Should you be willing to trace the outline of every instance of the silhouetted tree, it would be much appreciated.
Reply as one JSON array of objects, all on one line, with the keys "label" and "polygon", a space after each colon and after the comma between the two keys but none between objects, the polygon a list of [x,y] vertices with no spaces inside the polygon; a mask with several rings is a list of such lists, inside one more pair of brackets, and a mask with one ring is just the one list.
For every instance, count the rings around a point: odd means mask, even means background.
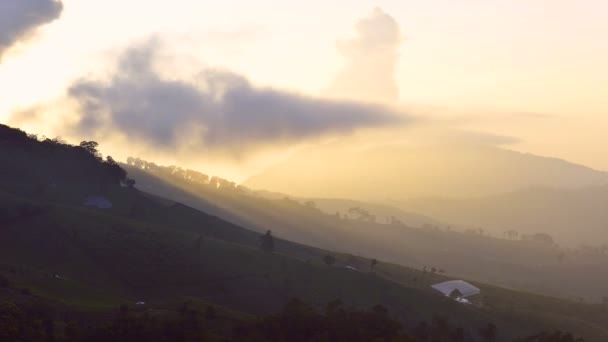
[{"label": "silhouetted tree", "polygon": [[323,259],[324,263],[329,266],[331,266],[335,264],[336,260],[334,256],[329,254],[328,254],[323,257]]},{"label": "silhouetted tree", "polygon": [[304,206],[311,209],[316,209],[316,203],[313,201],[308,201],[304,203]]},{"label": "silhouetted tree", "polygon": [[480,329],[480,335],[485,341],[492,342],[496,340],[497,334],[497,327],[492,323],[488,323],[484,328]]},{"label": "silhouetted tree", "polygon": [[274,250],[274,239],[270,230],[268,230],[265,235],[264,234],[261,238],[261,242],[260,246],[261,250],[268,253],[272,253]]},{"label": "silhouetted tree", "polygon": [[216,319],[217,317],[217,312],[216,308],[212,305],[209,306],[208,305],[205,311],[205,319],[210,320]]},{"label": "silhouetted tree", "polygon": [[416,327],[414,331],[414,336],[421,341],[427,341],[429,337],[430,333],[428,324],[425,321],[421,321]]},{"label": "silhouetted tree", "polygon": [[375,222],[376,218],[376,216],[371,214],[370,212],[362,208],[357,207],[353,207],[348,209],[348,213],[354,215],[354,219],[362,221]]},{"label": "silhouetted tree", "polygon": [[559,262],[559,263],[563,263],[563,262],[565,258],[565,253],[561,252],[557,255],[557,258]]},{"label": "silhouetted tree", "polygon": [[355,311],[345,310],[340,301],[335,301],[328,304],[324,315],[319,313],[314,308],[296,299],[292,299],[280,314],[263,318],[263,319],[244,324],[236,329],[234,341],[283,341],[298,342],[321,341],[345,341],[354,342],[377,341],[398,341],[409,342],[414,340],[402,332],[403,328],[398,321],[391,319],[386,308],[379,306],[363,311]]},{"label": "silhouetted tree", "polygon": [[[123,182],[124,184],[127,179],[127,173],[111,156],[107,156],[106,161],[105,163],[110,175],[110,178],[114,184],[122,184]],[[135,184],[133,181],[133,185]]]},{"label": "silhouetted tree", "polygon": [[137,182],[133,179],[129,178],[127,178],[125,182],[126,186],[129,188],[134,188],[136,183]]},{"label": "silhouetted tree", "polygon": [[447,318],[437,315],[433,315],[431,323],[431,341],[440,341],[445,340],[446,337],[449,337],[450,333],[450,325]]},{"label": "silhouetted tree", "polygon": [[83,141],[78,145],[82,148],[93,155],[98,158],[100,158],[100,155],[98,149],[99,144],[97,142],[93,141]]},{"label": "silhouetted tree", "polygon": [[460,342],[464,341],[465,337],[463,328],[459,327],[460,328],[456,328],[456,329],[451,335],[451,340],[455,342]]},{"label": "silhouetted tree", "polygon": [[198,251],[202,250],[201,249],[202,243],[202,236],[199,236],[196,241],[195,245],[195,249]]}]

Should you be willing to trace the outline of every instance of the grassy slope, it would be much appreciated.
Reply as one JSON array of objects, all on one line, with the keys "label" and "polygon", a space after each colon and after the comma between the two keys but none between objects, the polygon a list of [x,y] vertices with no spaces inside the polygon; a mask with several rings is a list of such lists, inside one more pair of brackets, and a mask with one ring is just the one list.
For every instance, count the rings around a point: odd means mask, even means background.
[{"label": "grassy slope", "polygon": [[[363,255],[412,267],[420,268],[424,266],[445,269],[448,273],[498,285],[569,298],[583,297],[598,302],[602,297],[607,295],[608,277],[603,271],[608,263],[608,256],[591,256],[557,249],[551,246],[531,242],[513,241],[470,234],[413,228],[401,225],[393,225],[338,219],[313,208],[307,207],[293,200],[261,198],[250,194],[227,190],[216,189],[132,167],[127,167],[131,176],[137,179],[139,186],[146,190],[184,203],[195,208],[210,212],[222,218],[261,232],[271,228],[278,236],[331,250],[338,250],[358,255]],[[562,263],[558,258],[559,253],[566,253]]]},{"label": "grassy slope", "polygon": [[[462,306],[433,292],[427,285],[445,278],[381,262],[376,274],[323,265],[321,259],[325,251],[285,241],[277,241],[277,254],[268,254],[258,250],[258,234],[177,203],[118,186],[94,187],[86,179],[87,173],[78,173],[78,158],[74,159],[70,169],[61,171],[62,148],[52,149],[53,155],[47,155],[32,142],[15,148],[0,143],[0,157],[13,162],[0,179],[0,276],[8,278],[15,288],[29,288],[34,296],[12,289],[2,289],[0,297],[21,300],[44,300],[56,308],[65,306],[102,314],[120,303],[144,300],[152,305],[161,305],[191,298],[252,314],[275,312],[289,297],[299,297],[318,306],[340,297],[348,306],[367,307],[380,303],[389,308],[393,314],[411,325],[436,313],[471,330],[494,321],[505,337],[555,328],[568,329],[596,340],[608,337],[606,313],[598,306],[574,303],[480,285],[490,303],[483,308]],[[85,195],[101,192],[114,203],[114,208],[106,211],[85,208],[80,204]],[[282,216],[292,212],[296,220],[304,209],[288,201],[280,201],[279,212],[261,211],[271,218],[284,220]],[[336,253],[339,263],[357,264],[362,270],[369,260]],[[51,183],[45,178],[49,175],[63,176],[65,172],[83,176],[85,181],[71,181],[68,176]]]},{"label": "grassy slope", "polygon": [[[126,208],[120,205],[112,211],[105,212],[54,202],[27,202],[44,209],[32,217],[20,219],[2,228],[0,243],[0,259],[4,261],[0,271],[21,287],[28,287],[38,295],[89,310],[104,310],[126,301],[165,302],[188,296],[250,313],[269,313],[275,311],[290,297],[298,297],[320,305],[340,297],[349,305],[362,308],[383,302],[394,313],[412,324],[421,319],[429,319],[435,312],[448,317],[450,321],[468,327],[478,327],[491,320],[505,331],[515,334],[553,327],[607,336],[602,326],[608,321],[597,307],[483,286],[490,308],[480,309],[458,305],[430,291],[427,285],[444,278],[388,264],[380,264],[377,275],[321,265],[320,258],[301,260],[306,253],[312,258],[319,250],[304,247],[296,248],[296,257],[291,256],[291,244],[283,242],[281,254],[270,255],[259,251],[253,246],[228,241],[231,237],[213,235],[223,221],[179,205],[161,203],[136,191],[118,188],[110,197],[117,203],[151,206],[150,217],[188,217],[172,214],[174,210],[190,212],[190,220],[197,218],[196,228],[178,222],[170,226],[142,219],[125,218],[119,213]],[[4,206],[14,205],[25,200],[2,192],[0,199]],[[351,263],[364,265],[368,261],[351,257]],[[200,235],[204,236],[201,249],[194,248]],[[227,224],[244,235],[246,240],[249,232]],[[11,268],[16,269],[16,275],[6,271]],[[346,255],[338,255],[338,259],[348,259]]]}]

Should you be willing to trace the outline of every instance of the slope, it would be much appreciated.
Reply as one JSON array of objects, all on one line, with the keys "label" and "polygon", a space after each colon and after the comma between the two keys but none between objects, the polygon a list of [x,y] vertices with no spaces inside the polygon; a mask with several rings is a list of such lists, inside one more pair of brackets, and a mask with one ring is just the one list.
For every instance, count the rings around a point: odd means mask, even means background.
[{"label": "slope", "polygon": [[446,142],[438,145],[426,146],[393,145],[356,149],[344,147],[319,147],[301,151],[285,161],[278,164],[247,180],[244,185],[256,189],[262,189],[310,198],[321,197],[384,201],[388,199],[403,199],[421,197],[462,197],[481,196],[517,190],[533,186],[540,186],[574,188],[608,183],[608,174],[561,160],[525,154],[493,146]]},{"label": "slope", "polygon": [[551,234],[557,243],[570,246],[577,246],[581,244],[593,245],[600,248],[608,243],[608,232],[606,228],[608,221],[608,213],[605,209],[605,204],[608,200],[608,186],[598,186],[579,189],[564,189],[536,187],[504,194],[467,199],[443,199],[437,198],[415,199],[397,202],[400,207],[430,215],[439,219],[463,225],[481,227],[498,235],[508,230],[516,230],[521,235],[527,234],[544,233]]},{"label": "slope", "polygon": [[[199,181],[194,171],[153,165],[143,162],[138,166],[125,166],[137,181],[140,188],[214,214],[223,219],[262,232],[272,230],[277,236],[326,249],[364,256],[420,269],[424,267],[446,270],[450,273],[497,285],[571,298],[582,298],[599,302],[606,294],[605,289],[608,285],[608,276],[602,271],[608,264],[608,256],[578,252],[535,241],[516,241],[489,236],[487,231],[480,235],[476,228],[474,233],[458,231],[456,226],[448,226],[432,223],[424,225],[422,229],[414,228],[373,211],[369,206],[354,206],[370,210],[353,212],[343,211],[337,215],[333,212],[323,213],[324,202],[296,201],[288,198],[272,197],[232,185],[228,182],[207,177],[205,181]],[[359,203],[340,200],[340,203]]]},{"label": "slope", "polygon": [[[0,134],[3,158],[8,152],[17,157],[0,182],[0,204],[3,209],[0,218],[0,276],[22,289],[20,296],[46,298],[55,304],[102,312],[122,302],[169,302],[191,297],[249,313],[273,313],[290,297],[298,297],[319,306],[338,297],[351,307],[368,307],[379,303],[389,308],[394,315],[408,324],[430,319],[435,312],[472,332],[492,321],[499,326],[505,339],[539,330],[561,327],[600,340],[606,336],[606,314],[599,305],[579,304],[534,295],[502,290],[479,284],[494,304],[480,307],[460,305],[431,291],[428,283],[444,280],[443,276],[382,263],[376,272],[358,272],[322,264],[321,257],[329,252],[284,241],[277,241],[276,253],[264,253],[257,248],[257,235],[240,227],[166,199],[148,195],[134,188],[120,185],[127,175],[116,179],[114,164],[89,157],[76,148],[54,143],[49,152],[56,152],[53,158],[36,156],[49,147],[33,139],[21,136],[8,142],[6,135]],[[113,204],[112,209],[95,209],[83,207],[81,199],[92,191],[103,193]],[[370,264],[366,259],[333,253],[338,260],[355,264]],[[96,166],[91,173],[77,173],[82,156]],[[15,170],[25,170],[35,163],[49,173],[37,170],[26,177]],[[60,168],[66,158],[75,156],[73,168],[66,171]],[[71,179],[62,172],[78,174],[80,178]],[[16,293],[12,286],[7,293],[11,299]],[[54,176],[49,184],[45,176]]]}]

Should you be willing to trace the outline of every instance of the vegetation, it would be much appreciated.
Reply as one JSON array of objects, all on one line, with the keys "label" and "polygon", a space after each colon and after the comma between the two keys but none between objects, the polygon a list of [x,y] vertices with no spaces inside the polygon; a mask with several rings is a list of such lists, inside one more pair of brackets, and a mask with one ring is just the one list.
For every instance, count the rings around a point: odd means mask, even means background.
[{"label": "vegetation", "polygon": [[[522,239],[523,234],[511,229],[511,235],[492,235],[482,228],[465,228],[426,221],[411,215],[403,216],[421,224],[418,229],[390,216],[382,217],[368,208],[373,208],[387,215],[396,215],[400,212],[382,211],[383,207],[345,200],[333,200],[332,205],[327,205],[328,200],[294,200],[279,194],[256,192],[226,180],[173,166],[161,166],[132,157],[130,165],[124,165],[130,176],[136,179],[140,187],[157,195],[177,201],[261,233],[272,230],[277,236],[330,250],[338,250],[416,268],[431,267],[464,277],[497,285],[572,299],[599,302],[608,289],[608,275],[603,271],[608,265],[608,250],[598,246],[585,246],[575,250],[557,246],[549,241],[553,238],[544,234],[531,234],[530,238]],[[345,214],[335,214],[341,202],[341,209]],[[367,270],[369,265],[358,265]]]},{"label": "vegetation", "polygon": [[[0,330],[3,338],[21,340],[156,340],[293,340],[289,334],[314,329],[311,339],[335,336],[337,340],[353,336],[424,340],[439,334],[440,339],[491,336],[494,326],[497,340],[509,340],[559,328],[598,342],[607,337],[608,313],[603,306],[563,300],[498,288],[478,283],[484,296],[479,306],[464,306],[434,292],[429,285],[446,279],[444,275],[395,265],[381,258],[375,264],[372,259],[307,246],[281,239],[283,226],[276,225],[272,232],[256,232],[178,203],[124,185],[115,164],[96,156],[86,146],[50,145],[3,127],[0,148],[2,160],[11,162],[0,180],[0,207],[2,211],[0,230],[0,299]],[[105,195],[114,205],[106,209],[84,207],[82,199],[93,193]],[[333,215],[324,216],[316,208],[279,200],[296,214],[306,212],[338,222]],[[219,202],[226,201],[220,185],[215,191]],[[324,265],[324,256],[332,256],[334,268]],[[78,174],[72,178],[61,173],[64,163],[71,163],[65,174]],[[355,266],[360,272],[337,266]],[[287,215],[286,208],[276,215]],[[45,169],[54,179],[45,177]],[[374,273],[366,271],[374,264]],[[344,331],[346,325],[355,332]]]}]

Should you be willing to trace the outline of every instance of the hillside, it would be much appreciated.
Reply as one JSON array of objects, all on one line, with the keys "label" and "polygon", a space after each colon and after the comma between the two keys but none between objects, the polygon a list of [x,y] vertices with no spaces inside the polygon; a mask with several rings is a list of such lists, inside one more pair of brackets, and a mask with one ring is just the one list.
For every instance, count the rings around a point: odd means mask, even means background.
[{"label": "hillside", "polygon": [[[191,230],[181,224],[165,225],[124,218],[117,214],[59,204],[42,205],[37,202],[19,200],[11,195],[2,195],[3,207],[40,208],[37,213],[4,226],[0,242],[1,274],[15,289],[28,288],[26,298],[47,298],[61,306],[53,310],[73,316],[80,312],[105,312],[123,303],[147,302],[150,307],[166,308],[167,303],[178,303],[189,298],[247,313],[268,314],[275,312],[291,297],[297,297],[320,306],[339,297],[347,306],[362,308],[381,303],[408,326],[414,326],[421,320],[429,320],[437,314],[454,326],[464,327],[472,333],[489,321],[498,326],[503,337],[519,336],[537,331],[561,328],[589,336],[608,336],[601,326],[606,319],[600,306],[563,301],[540,296],[503,290],[477,283],[484,292],[484,301],[492,305],[482,309],[463,306],[443,298],[429,289],[428,285],[447,278],[441,276],[381,263],[376,274],[324,266],[316,250],[303,247],[300,257],[306,255],[310,258],[305,260],[293,256],[291,248],[278,246],[279,253],[271,254],[260,252],[257,248],[214,237],[217,221],[197,220],[199,229]],[[370,261],[336,254],[338,261],[362,266]],[[168,209],[162,213],[160,207],[151,206],[152,212],[174,218]],[[123,196],[120,191],[109,196],[114,201]],[[147,196],[143,199],[130,198],[148,204]],[[196,245],[202,235],[200,248]],[[521,312],[527,312],[525,321]]]},{"label": "hillside", "polygon": [[605,209],[605,205],[608,201],[608,186],[597,186],[578,189],[558,189],[537,187],[503,194],[469,199],[443,199],[437,198],[417,199],[395,202],[400,207],[426,214],[441,220],[467,226],[481,227],[497,236],[509,230],[518,231],[520,235],[540,233],[549,233],[559,244],[576,247],[583,244],[601,248],[608,244],[608,213]]},{"label": "hillside", "polygon": [[421,227],[427,225],[440,225],[440,222],[430,217],[413,212],[401,209],[397,206],[379,203],[347,199],[329,198],[308,198],[300,200],[304,203],[309,201],[313,202],[316,207],[326,214],[335,214],[337,211],[343,215],[350,215],[354,217],[358,216],[357,209],[361,209],[366,211],[375,216],[377,221],[384,223],[396,220],[409,227]]},{"label": "hillside", "polygon": [[[202,176],[196,171],[159,166],[155,164],[139,161],[137,165],[125,166],[130,176],[136,178],[139,188],[211,213],[231,222],[251,228],[261,233],[270,230],[287,239],[323,248],[382,260],[420,269],[426,266],[444,269],[453,274],[502,286],[570,298],[583,298],[597,302],[606,295],[605,289],[608,285],[608,278],[602,270],[608,265],[608,255],[559,248],[551,244],[507,239],[501,234],[490,236],[484,231],[482,236],[477,229],[465,232],[460,227],[434,223],[423,224],[423,228],[414,228],[385,215],[386,206],[371,206],[364,202],[340,200],[297,201],[275,195],[259,194],[216,177]],[[336,212],[322,209],[337,204],[362,210]]]},{"label": "hillside", "polygon": [[[374,272],[364,270],[370,259],[322,250],[278,239],[273,254],[259,250],[259,234],[171,200],[147,194],[133,187],[126,173],[115,179],[116,165],[82,149],[57,142],[40,142],[19,132],[0,126],[0,154],[5,161],[11,159],[0,182],[0,276],[2,280],[0,301],[13,301],[23,308],[30,306],[45,319],[39,323],[66,329],[61,338],[92,325],[103,325],[120,304],[137,308],[136,301],[150,308],[143,319],[169,320],[165,316],[189,305],[216,306],[221,314],[242,322],[252,319],[250,315],[267,315],[277,312],[291,298],[296,297],[319,308],[338,298],[348,307],[362,309],[381,304],[411,332],[422,321],[431,321],[435,314],[452,327],[460,327],[473,339],[490,323],[498,329],[499,340],[506,340],[544,330],[565,329],[587,337],[591,341],[599,341],[608,336],[606,328],[608,318],[602,306],[575,302],[497,288],[476,282],[484,294],[482,306],[463,306],[436,293],[427,285],[447,279],[444,275],[406,268],[381,261]],[[111,208],[101,209],[84,206],[81,199],[93,193],[104,197],[113,204]],[[2,304],[0,317],[22,317],[8,304]],[[208,327],[218,338],[231,336],[230,330],[222,330],[213,324]],[[338,260],[334,266],[325,265],[322,260],[329,253]],[[359,273],[340,266],[349,264],[359,267]],[[87,162],[91,172],[77,173]],[[67,160],[73,161],[69,169],[59,168]],[[127,308],[119,310],[126,316]]]},{"label": "hillside", "polygon": [[288,159],[248,179],[244,184],[253,189],[262,189],[311,198],[344,198],[379,201],[394,200],[423,197],[439,197],[458,198],[491,195],[536,186],[571,188],[608,184],[608,174],[561,160],[521,153],[493,146],[446,142],[432,146],[391,145],[356,149],[343,147],[318,147],[300,151]]}]

